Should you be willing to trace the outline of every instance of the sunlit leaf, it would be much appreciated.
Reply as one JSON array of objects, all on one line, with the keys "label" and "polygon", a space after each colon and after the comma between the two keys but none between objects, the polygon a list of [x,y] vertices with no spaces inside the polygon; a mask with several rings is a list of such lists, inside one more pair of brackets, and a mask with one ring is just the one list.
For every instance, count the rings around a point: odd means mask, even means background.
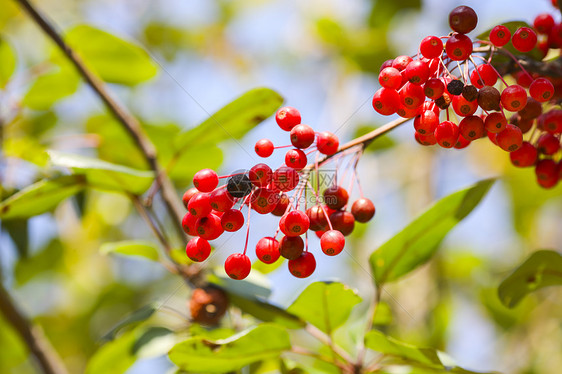
[{"label": "sunlit leaf", "polygon": [[515,306],[528,294],[536,290],[549,286],[562,285],[562,254],[552,250],[540,250],[535,252],[526,260],[509,276],[500,284],[498,291],[499,297],[503,304],[511,308]]},{"label": "sunlit leaf", "polygon": [[42,75],[35,79],[32,85],[23,99],[23,104],[31,109],[42,110],[46,110],[50,108],[59,100],[71,95],[76,92],[80,84],[80,80],[76,72],[70,67],[63,65],[64,67],[54,72],[50,72],[46,74]]},{"label": "sunlit leaf", "polygon": [[289,312],[299,317],[315,326],[322,331],[329,334],[347,320],[354,306],[361,301],[360,296],[354,291],[341,283],[315,282],[308,286],[297,298],[287,310]]},{"label": "sunlit leaf", "polygon": [[291,348],[288,332],[283,328],[273,324],[262,324],[226,339],[213,341],[198,337],[192,337],[174,346],[169,354],[170,360],[184,371],[192,373],[224,373],[237,370],[251,363],[267,359],[278,357],[282,352]]},{"label": "sunlit leaf", "polygon": [[86,178],[88,185],[101,189],[128,192],[135,194],[141,194],[149,188],[153,181],[154,177],[152,172],[139,170],[120,165],[109,163],[101,160],[80,155],[64,153],[55,151],[48,151],[52,165],[68,168],[72,170],[77,174],[82,174]]},{"label": "sunlit leaf", "polygon": [[5,39],[0,36],[0,89],[3,89],[10,80],[16,68],[17,63],[16,56],[15,52],[9,43]]},{"label": "sunlit leaf", "polygon": [[85,178],[80,175],[74,175],[42,180],[29,186],[6,199],[0,203],[0,218],[5,220],[16,218],[26,218],[45,213],[53,209],[62,201],[80,191],[85,185]]},{"label": "sunlit leaf", "polygon": [[66,40],[83,58],[87,64],[107,82],[129,85],[134,85],[152,78],[157,72],[157,68],[146,51],[137,45],[111,34],[88,25],[79,25],[66,32]]},{"label": "sunlit leaf", "polygon": [[486,194],[495,180],[484,180],[470,187],[454,193],[441,199],[437,203],[376,250],[370,257],[370,265],[377,284],[393,281],[408,273],[428,261],[437,250],[439,245],[449,231],[475,208]]},{"label": "sunlit leaf", "polygon": [[188,151],[190,147],[197,145],[199,147],[205,147],[209,145],[214,145],[225,140],[238,139],[242,138],[245,134],[274,113],[283,102],[283,98],[276,92],[267,88],[256,88],[245,93],[216,112],[211,115],[207,120],[177,137],[176,142],[176,148],[179,153]]},{"label": "sunlit leaf", "polygon": [[126,372],[134,363],[137,359],[133,352],[133,348],[138,338],[138,331],[132,330],[121,335],[117,338],[101,346],[89,360],[85,372],[87,374],[121,374]]},{"label": "sunlit leaf", "polygon": [[100,248],[100,252],[103,254],[115,254],[127,256],[132,256],[144,258],[153,261],[158,261],[159,255],[158,247],[154,244],[148,241],[134,240],[127,240],[118,242],[104,243]]},{"label": "sunlit leaf", "polygon": [[15,373],[17,366],[22,364],[28,358],[28,350],[26,346],[23,342],[20,336],[12,326],[5,320],[3,315],[0,312],[0,345],[3,349],[0,349],[0,371],[4,373]]}]

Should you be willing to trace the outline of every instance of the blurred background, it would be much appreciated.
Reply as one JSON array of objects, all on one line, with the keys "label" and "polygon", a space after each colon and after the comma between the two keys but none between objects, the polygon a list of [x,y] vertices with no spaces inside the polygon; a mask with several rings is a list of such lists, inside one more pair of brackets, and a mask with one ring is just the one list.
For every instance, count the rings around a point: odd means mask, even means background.
[{"label": "blurred background", "polygon": [[[145,124],[164,137],[199,124],[214,112],[252,87],[269,87],[283,95],[286,104],[298,108],[305,124],[335,133],[343,143],[389,120],[374,113],[370,99],[378,87],[377,75],[382,62],[397,55],[414,53],[423,36],[448,34],[447,12],[461,4],[472,6],[479,16],[478,26],[470,35],[475,36],[499,23],[514,20],[530,22],[542,11],[557,14],[548,0],[453,1],[449,0],[312,0],[308,1],[242,0],[96,0],[35,2],[62,31],[86,23],[144,47],[149,54],[158,73],[151,79],[136,85],[111,84],[111,91]],[[366,259],[369,254],[438,198],[486,177],[501,177],[479,207],[448,236],[435,259],[405,279],[387,287],[382,295],[387,316],[376,320],[377,327],[402,340],[447,351],[461,366],[475,370],[495,370],[507,373],[557,373],[562,365],[561,290],[547,289],[529,297],[513,310],[503,307],[495,294],[498,283],[531,252],[543,248],[562,250],[562,186],[548,191],[538,188],[532,170],[514,169],[506,153],[482,140],[461,151],[421,147],[414,140],[410,122],[375,142],[361,159],[358,171],[364,193],[376,204],[377,214],[371,223],[357,226],[344,253],[334,258],[319,257],[317,271],[308,279],[296,280],[283,265],[267,275],[273,302],[286,307],[312,281],[337,279],[357,289],[365,300],[374,295]],[[185,303],[190,290],[159,265],[144,260],[101,255],[99,249],[104,242],[131,239],[153,239],[127,198],[115,193],[87,191],[63,203],[54,212],[23,221],[4,221],[0,241],[0,272],[3,281],[24,311],[42,326],[72,373],[83,371],[88,358],[101,346],[103,335],[130,312],[154,301],[163,304],[162,322],[178,328],[188,324],[189,314]],[[2,191],[7,195],[47,175],[39,152],[47,148],[79,153],[138,168],[146,168],[138,154],[120,154],[119,142],[109,143],[108,138],[120,139],[98,98],[83,83],[59,98],[59,91],[72,84],[71,72],[50,83],[49,89],[33,103],[26,99],[32,80],[51,72],[54,46],[11,0],[0,0],[0,35],[17,50],[18,62],[15,78],[0,94],[0,115],[3,125],[0,167]],[[267,136],[277,145],[289,144],[289,139],[271,117],[239,141],[227,141],[194,154],[174,179],[180,195],[188,187],[193,172],[203,167],[216,168],[221,175],[259,163],[252,149],[256,141]],[[34,373],[24,347],[9,326],[0,318],[0,373]],[[216,253],[206,266],[220,266],[228,255],[243,249],[245,233],[239,232],[215,242]],[[165,372],[170,366],[165,356],[137,361],[127,374]],[[276,221],[268,216],[252,222],[250,249],[260,237],[260,233],[275,233]],[[270,166],[282,164],[282,152],[267,161]],[[310,247],[320,246],[314,237]],[[362,304],[356,314],[366,311]]]}]

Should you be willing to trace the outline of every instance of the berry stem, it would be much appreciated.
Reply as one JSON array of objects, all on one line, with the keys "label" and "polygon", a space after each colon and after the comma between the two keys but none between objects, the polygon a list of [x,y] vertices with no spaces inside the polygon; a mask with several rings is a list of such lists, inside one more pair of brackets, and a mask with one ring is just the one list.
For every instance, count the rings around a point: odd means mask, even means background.
[{"label": "berry stem", "polygon": [[248,245],[250,228],[250,223],[251,209],[252,211],[250,204],[248,205],[247,224],[247,230],[246,234],[245,245],[244,249],[243,254],[246,255],[246,253]]}]

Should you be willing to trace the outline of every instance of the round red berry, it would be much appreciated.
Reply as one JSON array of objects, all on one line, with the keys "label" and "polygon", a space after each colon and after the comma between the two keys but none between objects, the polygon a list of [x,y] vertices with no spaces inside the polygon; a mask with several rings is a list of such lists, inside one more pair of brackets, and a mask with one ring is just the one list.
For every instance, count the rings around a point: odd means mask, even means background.
[{"label": "round red berry", "polygon": [[198,217],[202,217],[207,215],[211,212],[212,208],[210,204],[210,194],[201,192],[199,192],[192,197],[189,201],[188,206],[188,211],[194,216]]},{"label": "round red berry", "polygon": [[292,149],[287,151],[285,157],[285,164],[289,167],[299,171],[306,167],[307,163],[307,157],[305,153],[300,149]]},{"label": "round red berry", "polygon": [[345,243],[345,239],[342,233],[336,230],[327,230],[322,236],[320,242],[321,248],[323,252],[327,255],[332,256],[338,255],[344,249]]},{"label": "round red berry", "polygon": [[505,45],[510,41],[511,37],[511,33],[509,29],[505,26],[501,25],[496,25],[490,32],[489,38],[492,44],[493,44],[497,47],[501,47]]},{"label": "round red berry", "polygon": [[228,276],[233,279],[240,280],[246,278],[249,274],[251,270],[251,262],[249,258],[245,255],[240,253],[230,255],[225,262],[225,270]]},{"label": "round red berry", "polygon": [[308,252],[303,252],[299,258],[288,261],[288,268],[292,275],[298,278],[305,278],[311,275],[314,271],[316,267],[316,262],[314,257],[312,253]]},{"label": "round red berry", "polygon": [[451,60],[458,61],[463,61],[467,59],[473,51],[472,40],[467,36],[463,34],[457,33],[453,33],[447,40],[445,44],[445,48],[447,55]]},{"label": "round red berry", "polygon": [[292,128],[290,135],[290,139],[293,146],[297,148],[304,149],[308,147],[313,143],[315,138],[315,134],[314,130],[309,126],[304,124],[300,124]]},{"label": "round red berry", "polygon": [[443,49],[443,43],[439,37],[435,36],[427,36],[421,41],[420,46],[420,51],[423,56],[429,59],[437,58],[442,55]]},{"label": "round red berry", "polygon": [[402,84],[402,76],[400,72],[396,68],[390,67],[386,67],[388,68],[383,69],[379,74],[378,80],[382,87],[396,90],[400,88]]},{"label": "round red berry", "polygon": [[197,234],[200,237],[207,240],[213,240],[219,237],[224,231],[224,230],[221,224],[221,218],[214,214],[210,214],[206,216],[199,218],[195,225]]},{"label": "round red berry", "polygon": [[514,112],[523,109],[527,102],[527,94],[524,88],[516,84],[504,88],[501,94],[501,103],[505,110]]},{"label": "round red berry", "polygon": [[324,202],[330,209],[338,210],[344,207],[347,203],[349,196],[347,190],[340,186],[336,185],[332,185],[323,192]]},{"label": "round red berry", "polygon": [[470,141],[480,138],[484,135],[484,121],[478,116],[469,116],[460,121],[459,126],[460,134],[466,139]]},{"label": "round red berry", "polygon": [[193,196],[199,192],[194,186],[193,188],[191,188],[186,191],[185,192],[182,197],[182,201],[185,208],[187,209],[189,201]]},{"label": "round red berry", "polygon": [[220,188],[210,193],[209,201],[212,208],[213,209],[220,212],[224,212],[231,208],[234,204],[234,201],[232,197],[225,188]]},{"label": "round red berry", "polygon": [[280,227],[281,231],[288,236],[298,236],[303,234],[309,229],[310,223],[308,216],[303,212],[299,210],[295,210],[288,213],[284,216],[284,225]]},{"label": "round red berry", "polygon": [[250,178],[251,183],[258,187],[265,187],[270,183],[272,179],[273,173],[270,167],[265,164],[261,163],[256,165],[251,168],[248,174],[249,180]]},{"label": "round red berry", "polygon": [[531,28],[525,27],[520,27],[514,34],[512,39],[512,43],[515,48],[519,51],[524,53],[532,50],[536,46],[537,42],[537,36],[535,32]]},{"label": "round red berry", "polygon": [[339,140],[337,136],[330,132],[326,131],[317,134],[317,147],[319,152],[326,155],[332,155],[336,153],[339,147]]},{"label": "round red berry", "polygon": [[208,241],[200,237],[195,237],[190,240],[187,244],[186,249],[186,254],[192,261],[199,262],[205,261],[209,256],[211,252],[211,246]]},{"label": "round red berry", "polygon": [[364,197],[355,201],[352,205],[351,212],[357,222],[365,223],[371,220],[375,214],[375,207],[373,203],[370,199]]},{"label": "round red berry", "polygon": [[286,131],[290,131],[292,128],[301,123],[301,116],[298,110],[292,107],[283,107],[277,111],[275,119],[280,128]]},{"label": "round red berry", "polygon": [[374,95],[372,101],[372,106],[379,114],[384,115],[391,115],[395,113],[398,109],[400,105],[400,97],[396,89],[391,88],[381,87]]},{"label": "round red berry", "polygon": [[277,261],[280,256],[279,247],[279,242],[272,237],[262,237],[258,242],[256,246],[256,254],[259,260],[267,264],[271,264]]},{"label": "round red berry", "polygon": [[458,139],[459,134],[459,130],[458,126],[454,123],[450,121],[442,121],[437,127],[434,133],[437,143],[441,146],[445,148],[452,148],[456,143]]},{"label": "round red berry", "polygon": [[299,181],[299,177],[297,171],[293,168],[282,166],[273,173],[272,183],[274,188],[277,190],[285,192],[293,190],[297,185]]},{"label": "round red berry", "polygon": [[510,152],[515,151],[520,148],[523,142],[523,136],[521,131],[518,127],[511,124],[507,124],[506,128],[500,132],[496,135],[496,139],[498,146],[504,150]]},{"label": "round red berry", "polygon": [[257,155],[263,158],[267,158],[267,157],[271,156],[274,150],[274,146],[270,139],[262,139],[255,143],[255,151]]},{"label": "round red berry", "polygon": [[540,102],[547,102],[553,97],[554,93],[554,87],[552,83],[548,79],[544,78],[537,78],[530,84],[529,91],[531,97]]},{"label": "round red berry", "polygon": [[330,220],[334,229],[339,231],[345,236],[346,236],[352,233],[354,229],[355,219],[353,215],[349,212],[345,211],[338,211],[330,214]]},{"label": "round red berry", "polygon": [[449,15],[449,24],[451,29],[459,33],[465,34],[471,31],[476,27],[478,19],[476,12],[470,7],[466,6],[458,6],[451,11]]},{"label": "round red berry", "polygon": [[445,86],[443,82],[439,79],[435,78],[431,78],[425,83],[424,88],[424,94],[429,98],[433,100],[435,100],[439,98],[443,95],[445,88]]},{"label": "round red berry", "polygon": [[520,148],[516,151],[510,152],[510,159],[513,165],[517,167],[526,167],[533,166],[536,162],[538,154],[537,150],[531,143],[527,142],[523,142]]},{"label": "round red berry", "polygon": [[279,244],[279,249],[280,255],[287,259],[292,260],[300,257],[303,252],[304,246],[304,242],[300,236],[284,236],[281,240]]},{"label": "round red berry", "polygon": [[244,223],[244,217],[241,211],[237,209],[228,209],[221,217],[221,225],[225,231],[232,232],[238,231],[242,227]]}]

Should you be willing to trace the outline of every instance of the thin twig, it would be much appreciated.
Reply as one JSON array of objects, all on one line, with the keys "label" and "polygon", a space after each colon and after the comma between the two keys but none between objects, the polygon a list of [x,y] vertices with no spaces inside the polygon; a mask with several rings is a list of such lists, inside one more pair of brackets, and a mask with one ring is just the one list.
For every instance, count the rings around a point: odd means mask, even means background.
[{"label": "thin twig", "polygon": [[354,362],[351,356],[345,351],[338,346],[332,343],[330,337],[320,330],[311,324],[307,324],[304,329],[308,333],[315,338],[324,344],[330,347],[331,350],[345,362],[351,364]]},{"label": "thin twig", "polygon": [[185,235],[181,227],[182,211],[175,189],[171,181],[157,160],[156,151],[155,147],[145,133],[137,119],[131,114],[111,96],[105,84],[98,76],[88,69],[80,57],[63,39],[46,17],[39,12],[28,0],[16,0],[27,12],[39,27],[43,30],[46,35],[52,39],[73,64],[84,79],[92,88],[104,103],[109,110],[122,125],[136,144],[142,153],[162,190],[162,197],[169,214],[173,217],[174,225],[180,236],[185,239]]},{"label": "thin twig", "polygon": [[66,374],[68,373],[61,359],[45,336],[42,329],[38,325],[33,325],[31,321],[27,319],[17,307],[8,292],[0,282],[0,310],[5,318],[21,337],[35,358],[42,371],[47,374]]}]

